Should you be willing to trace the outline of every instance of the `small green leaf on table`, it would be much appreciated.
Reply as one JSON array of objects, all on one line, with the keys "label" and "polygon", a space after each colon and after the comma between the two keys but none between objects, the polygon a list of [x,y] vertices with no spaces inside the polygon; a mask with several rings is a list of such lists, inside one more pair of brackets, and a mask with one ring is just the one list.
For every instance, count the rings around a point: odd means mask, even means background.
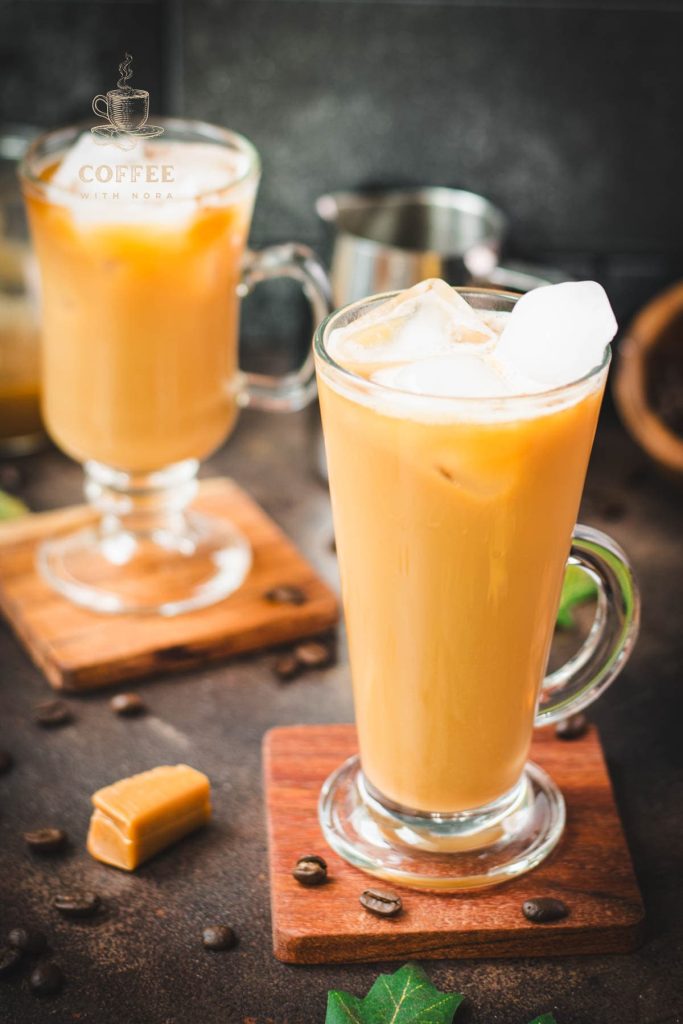
[{"label": "small green leaf on table", "polygon": [[3,491],[0,491],[0,521],[6,521],[18,518],[28,512],[27,506],[19,499]]},{"label": "small green leaf on table", "polygon": [[[573,611],[576,607],[593,599],[597,596],[597,586],[593,579],[584,569],[577,565],[570,565],[566,568],[557,620],[557,626],[562,629],[571,629],[574,624]],[[542,1019],[540,1024],[547,1024]]]},{"label": "small green leaf on table", "polygon": [[416,963],[409,963],[392,974],[379,976],[366,996],[361,999],[345,992],[334,990],[329,992],[325,1024],[451,1024],[455,1013],[464,997],[456,993],[444,993],[433,986],[424,970]]}]

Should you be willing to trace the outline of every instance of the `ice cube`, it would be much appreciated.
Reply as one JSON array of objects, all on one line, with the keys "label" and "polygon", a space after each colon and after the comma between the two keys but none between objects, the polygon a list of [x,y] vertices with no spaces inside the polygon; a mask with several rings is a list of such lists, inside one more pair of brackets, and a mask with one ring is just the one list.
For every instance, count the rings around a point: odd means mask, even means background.
[{"label": "ice cube", "polygon": [[383,303],[344,327],[332,331],[328,340],[328,349],[333,359],[347,368],[366,375],[381,367],[447,353],[452,350],[454,344],[479,346],[493,343],[497,334],[461,296],[440,279],[426,280]]},{"label": "ice cube", "polygon": [[512,388],[500,372],[486,359],[474,354],[452,354],[435,356],[406,364],[382,369],[372,374],[371,381],[394,389],[417,395],[462,398],[498,397],[512,394]]},{"label": "ice cube", "polygon": [[525,376],[545,388],[559,387],[581,378],[602,362],[607,347],[617,331],[617,322],[604,289],[595,281],[582,281],[546,286],[535,289],[518,300],[495,349],[495,357],[504,371]]}]

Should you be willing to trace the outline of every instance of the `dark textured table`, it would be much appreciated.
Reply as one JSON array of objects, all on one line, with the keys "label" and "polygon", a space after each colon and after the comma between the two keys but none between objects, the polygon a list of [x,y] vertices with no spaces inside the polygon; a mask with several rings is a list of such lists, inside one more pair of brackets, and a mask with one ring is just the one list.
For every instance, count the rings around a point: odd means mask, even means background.
[{"label": "dark textured table", "polygon": [[[137,720],[120,720],[109,710],[110,691],[71,700],[75,724],[47,732],[32,724],[30,709],[49,690],[5,626],[0,629],[0,746],[12,751],[16,767],[0,780],[0,927],[4,931],[21,923],[43,927],[68,980],[62,995],[41,1002],[29,993],[25,980],[0,981],[1,1024],[67,1024],[313,1024],[324,1020],[327,989],[337,986],[363,995],[383,965],[305,968],[281,965],[271,954],[266,844],[261,793],[260,746],[263,733],[274,724],[348,720],[353,712],[343,643],[339,665],[284,685],[274,679],[268,654],[137,685],[152,713]],[[524,1024],[540,1011],[554,1010],[559,1024],[675,1024],[683,1012],[683,814],[683,669],[681,626],[683,559],[680,492],[659,477],[609,415],[598,434],[583,510],[583,521],[610,531],[631,555],[641,581],[644,603],[642,636],[627,670],[591,714],[601,729],[620,810],[647,908],[647,935],[643,947],[632,955],[539,960],[434,962],[426,966],[436,985],[465,992],[469,1001],[458,1017],[462,1024]],[[128,876],[94,862],[83,849],[93,789],[154,764],[185,760],[208,773],[213,785],[215,816],[212,825]],[[205,472],[234,474],[281,524],[327,579],[337,582],[327,490],[315,472],[315,416],[310,412],[277,419],[247,412],[230,442],[205,468]],[[53,451],[22,461],[22,494],[34,509],[54,507],[80,499],[80,470]],[[62,921],[49,906],[52,892],[68,886],[92,887],[106,899],[107,913],[99,923]],[[27,854],[20,832],[46,824],[63,825],[74,841],[66,856],[49,860]],[[199,940],[203,925],[228,920],[240,934],[239,949],[226,953],[205,953]]]}]

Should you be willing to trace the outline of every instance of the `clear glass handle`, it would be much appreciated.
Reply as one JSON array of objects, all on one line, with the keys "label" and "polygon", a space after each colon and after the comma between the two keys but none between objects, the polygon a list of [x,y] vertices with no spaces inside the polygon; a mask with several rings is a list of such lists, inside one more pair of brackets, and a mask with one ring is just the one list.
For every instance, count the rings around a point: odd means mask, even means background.
[{"label": "clear glass handle", "polygon": [[[310,305],[315,328],[328,314],[332,308],[330,284],[325,269],[312,250],[295,242],[271,246],[257,252],[246,252],[242,280],[238,289],[240,296],[245,297],[261,282],[275,278],[289,277],[299,282]],[[317,393],[312,349],[309,345],[306,358],[298,370],[278,376],[256,373],[242,373],[241,405],[273,411],[295,411],[307,406]]]},{"label": "clear glass handle", "polygon": [[568,563],[582,567],[595,581],[598,588],[598,599],[595,619],[588,636],[580,649],[565,665],[546,677],[542,686],[535,726],[548,725],[584,708],[600,696],[621,671],[629,657],[638,633],[640,604],[637,584],[625,554],[612,538],[597,530],[577,524]]}]

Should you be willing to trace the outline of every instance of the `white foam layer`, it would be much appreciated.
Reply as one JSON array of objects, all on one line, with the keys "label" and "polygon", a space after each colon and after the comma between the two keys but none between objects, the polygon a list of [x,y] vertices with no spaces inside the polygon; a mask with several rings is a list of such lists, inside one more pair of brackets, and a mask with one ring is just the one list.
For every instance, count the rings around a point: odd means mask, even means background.
[{"label": "white foam layer", "polygon": [[207,143],[154,140],[150,141],[129,137],[127,149],[100,143],[86,130],[69,150],[48,182],[59,189],[59,201],[68,205],[79,222],[143,221],[176,224],[192,216],[200,204],[220,203],[220,194],[244,176],[248,167],[248,155]]}]

